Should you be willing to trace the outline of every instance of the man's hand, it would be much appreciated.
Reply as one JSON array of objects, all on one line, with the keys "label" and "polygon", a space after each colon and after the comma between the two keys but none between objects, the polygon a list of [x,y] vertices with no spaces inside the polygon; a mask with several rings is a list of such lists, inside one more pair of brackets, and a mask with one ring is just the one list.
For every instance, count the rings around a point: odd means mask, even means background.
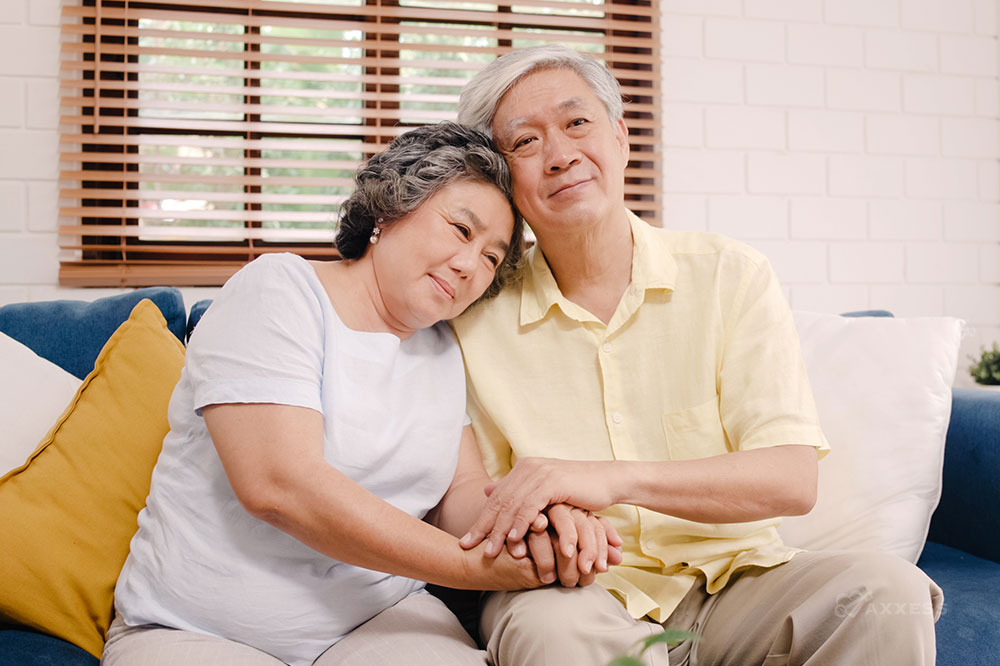
[{"label": "man's hand", "polygon": [[564,587],[585,586],[593,583],[597,573],[607,571],[609,565],[621,564],[622,558],[620,548],[622,541],[614,528],[603,517],[595,516],[588,511],[564,504],[556,504],[547,509],[549,529],[536,530],[537,520],[526,537],[527,545],[541,580],[546,583],[554,582],[557,578]]},{"label": "man's hand", "polygon": [[607,477],[614,463],[606,461],[572,461],[544,458],[523,458],[518,460],[509,474],[499,481],[488,484],[485,489],[488,496],[485,508],[461,541],[463,548],[472,548],[486,538],[486,554],[491,557],[500,553],[505,541],[516,542],[522,540],[537,516],[549,505],[562,503],[597,512],[615,503]]}]

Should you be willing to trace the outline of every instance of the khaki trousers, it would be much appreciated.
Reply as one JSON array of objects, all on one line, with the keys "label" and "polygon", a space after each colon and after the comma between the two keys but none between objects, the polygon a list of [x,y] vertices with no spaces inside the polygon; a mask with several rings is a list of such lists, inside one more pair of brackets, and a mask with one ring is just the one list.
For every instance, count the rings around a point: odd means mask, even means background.
[{"label": "khaki trousers", "polygon": [[[314,666],[383,666],[391,664],[403,664],[419,666],[486,666],[485,653],[479,650],[455,617],[439,600],[427,594],[417,594],[406,598],[360,626],[317,658]],[[247,645],[215,636],[151,625],[129,627],[117,617],[111,627],[101,662],[102,666],[283,666],[283,662],[268,654]]]},{"label": "khaki trousers", "polygon": [[[935,663],[934,622],[941,612],[943,598],[940,588],[915,566],[895,556],[877,553],[799,553],[788,563],[768,569],[756,567],[745,570],[717,595],[705,594],[703,579],[692,590],[663,625],[697,632],[701,640],[669,649],[657,645],[642,656],[645,663],[655,666],[780,666],[928,666]],[[481,632],[491,663],[497,666],[603,666],[628,651],[639,640],[660,631],[659,624],[632,619],[611,595],[596,585],[577,589],[550,587],[532,591],[491,593],[486,599],[481,618]]]}]

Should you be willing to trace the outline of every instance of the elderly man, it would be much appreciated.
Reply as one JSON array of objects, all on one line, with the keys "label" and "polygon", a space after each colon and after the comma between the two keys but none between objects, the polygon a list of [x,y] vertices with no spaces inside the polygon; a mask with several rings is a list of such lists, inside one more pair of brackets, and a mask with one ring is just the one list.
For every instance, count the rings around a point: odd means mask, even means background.
[{"label": "elderly man", "polygon": [[[463,89],[458,121],[491,133],[512,168],[516,204],[537,236],[522,283],[453,322],[467,363],[470,416],[492,478],[488,508],[462,543],[469,548],[487,538],[490,555],[525,538],[531,548],[537,537],[530,524],[551,503],[564,502],[606,515],[624,540],[623,563],[596,577],[600,585],[490,594],[483,607],[481,631],[492,661],[503,666],[604,664],[662,626],[693,630],[702,638],[670,649],[670,664],[933,664],[935,656],[933,621],[941,606],[941,590],[913,565],[889,555],[800,552],[783,544],[776,530],[780,516],[808,513],[815,500],[818,458],[826,452],[790,312],[771,267],[763,256],[743,244],[711,234],[671,232],[647,226],[624,207],[624,170],[630,156],[620,94],[615,78],[597,61],[563,47],[545,46],[513,51],[488,65]],[[647,652],[655,664],[667,664],[667,649]]]}]

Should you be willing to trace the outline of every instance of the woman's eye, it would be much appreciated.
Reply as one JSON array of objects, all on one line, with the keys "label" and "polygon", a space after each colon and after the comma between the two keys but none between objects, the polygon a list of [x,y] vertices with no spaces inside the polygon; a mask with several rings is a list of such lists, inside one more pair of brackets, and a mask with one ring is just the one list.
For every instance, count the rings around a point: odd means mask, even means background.
[{"label": "woman's eye", "polygon": [[535,139],[532,137],[526,137],[519,140],[513,145],[515,149],[521,148],[527,145]]},{"label": "woman's eye", "polygon": [[492,255],[486,255],[486,257],[489,262],[493,267],[494,268],[498,267],[498,266],[500,262],[498,258],[496,256]]},{"label": "woman's eye", "polygon": [[471,235],[469,230],[466,226],[458,224],[453,225],[464,238],[468,239]]}]

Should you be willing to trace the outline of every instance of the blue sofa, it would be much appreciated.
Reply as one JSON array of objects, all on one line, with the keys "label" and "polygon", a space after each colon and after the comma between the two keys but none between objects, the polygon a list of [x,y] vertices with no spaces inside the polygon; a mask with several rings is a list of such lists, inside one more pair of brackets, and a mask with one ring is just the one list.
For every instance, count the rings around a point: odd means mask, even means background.
[{"label": "blue sofa", "polygon": [[[931,524],[929,540],[918,563],[945,591],[945,610],[938,624],[938,664],[945,666],[985,666],[1000,663],[1000,605],[995,601],[1000,589],[1000,469],[1000,392],[955,389],[945,454],[943,494]],[[0,330],[82,379],[88,373],[104,343],[141,298],[151,298],[163,313],[172,332],[183,342],[209,303],[203,300],[186,312],[179,290],[155,286],[87,303],[72,301],[16,304],[0,307]],[[98,661],[85,651],[59,639],[13,627],[4,627],[0,616],[0,666],[96,666]]]}]

